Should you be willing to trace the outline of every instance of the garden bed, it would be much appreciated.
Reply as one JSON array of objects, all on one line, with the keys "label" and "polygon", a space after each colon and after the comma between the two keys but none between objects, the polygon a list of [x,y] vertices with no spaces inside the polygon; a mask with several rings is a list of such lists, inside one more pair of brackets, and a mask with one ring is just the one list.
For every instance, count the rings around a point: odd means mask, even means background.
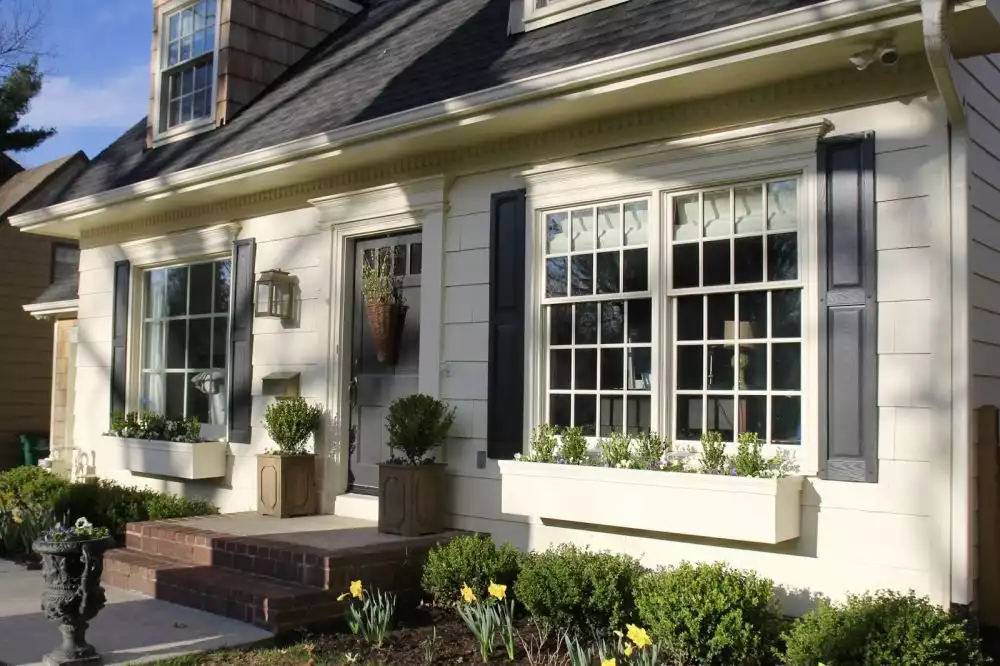
[{"label": "garden bed", "polygon": [[[404,613],[382,648],[376,648],[365,643],[361,638],[350,633],[345,625],[335,625],[314,633],[287,636],[272,645],[242,650],[227,650],[179,658],[161,663],[167,666],[181,666],[233,664],[262,666],[302,664],[323,665],[336,665],[352,663],[393,666],[415,666],[427,664],[473,664],[482,663],[476,642],[455,612],[427,606]],[[524,665],[532,664],[524,648],[518,640],[514,662],[508,661],[499,641],[490,663]],[[522,617],[515,622],[516,628],[529,644],[536,638],[528,620]],[[436,629],[438,639],[432,661],[425,660],[425,649]],[[555,640],[550,640],[544,654],[552,654],[556,647]]]}]

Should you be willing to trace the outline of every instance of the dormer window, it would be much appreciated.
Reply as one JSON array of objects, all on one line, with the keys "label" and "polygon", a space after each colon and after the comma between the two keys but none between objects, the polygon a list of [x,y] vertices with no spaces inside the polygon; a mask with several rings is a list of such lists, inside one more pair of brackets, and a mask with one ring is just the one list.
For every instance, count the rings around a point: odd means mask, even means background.
[{"label": "dormer window", "polygon": [[161,136],[181,133],[186,130],[209,125],[214,119],[217,41],[217,0],[199,0],[182,4],[171,3],[161,17],[159,26],[160,32],[159,117],[158,132]]},{"label": "dormer window", "polygon": [[524,4],[523,11],[523,30],[528,31],[549,25],[621,3],[628,0],[522,0]]}]

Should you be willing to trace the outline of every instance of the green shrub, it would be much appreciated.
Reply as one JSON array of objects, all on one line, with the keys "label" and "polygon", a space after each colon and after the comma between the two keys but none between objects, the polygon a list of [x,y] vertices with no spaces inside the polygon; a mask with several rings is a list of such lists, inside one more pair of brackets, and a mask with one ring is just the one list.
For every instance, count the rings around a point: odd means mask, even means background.
[{"label": "green shrub", "polygon": [[217,509],[206,501],[158,493],[154,490],[122,486],[110,480],[90,479],[84,482],[74,483],[38,467],[20,467],[0,473],[0,553],[14,555],[27,552],[33,539],[59,522],[67,523],[83,516],[96,527],[106,528],[116,539],[123,537],[126,524],[130,522],[202,515],[217,513]]},{"label": "green shrub", "polygon": [[558,433],[558,429],[554,426],[547,424],[540,424],[531,430],[529,442],[530,450],[529,455],[521,458],[528,462],[543,462],[550,463],[555,461],[555,455],[559,442],[557,438]]},{"label": "green shrub", "polygon": [[644,469],[650,469],[657,468],[665,453],[670,451],[672,447],[669,439],[661,437],[655,432],[645,431],[638,434],[636,438],[635,448],[633,459],[637,467]]},{"label": "green shrub", "polygon": [[636,559],[625,555],[591,551],[565,544],[544,552],[531,553],[523,559],[521,572],[515,587],[518,600],[524,605],[535,621],[551,630],[567,630],[577,636],[588,636],[593,632],[604,634],[623,627],[637,618],[634,597],[635,586],[644,570]]},{"label": "green shrub", "polygon": [[147,520],[157,520],[217,514],[219,509],[206,500],[195,498],[187,498],[175,495],[154,493],[146,502],[146,507],[148,515]]},{"label": "green shrub", "polygon": [[590,460],[588,451],[589,449],[587,441],[581,429],[577,427],[570,427],[564,429],[561,434],[561,442],[559,452],[559,456],[566,464],[585,464]]},{"label": "green shrub", "polygon": [[110,435],[124,438],[128,438],[195,443],[203,441],[200,435],[201,424],[195,416],[184,419],[169,419],[163,415],[152,412],[112,413],[109,433]]},{"label": "green shrub", "polygon": [[725,448],[725,443],[720,432],[715,431],[706,431],[700,436],[701,450],[699,457],[699,468],[702,473],[713,474],[729,474],[729,460]]},{"label": "green shrub", "polygon": [[59,497],[71,485],[69,481],[42,468],[31,466],[21,466],[0,473],[0,496],[12,495],[13,499],[24,505],[53,505]]},{"label": "green shrub", "polygon": [[386,428],[388,435],[388,444],[395,458],[398,451],[403,455],[395,461],[410,464],[420,464],[426,461],[426,456],[436,447],[444,443],[454,421],[456,409],[426,394],[413,394],[393,401],[389,406],[386,421]]},{"label": "green shrub", "polygon": [[305,445],[312,433],[319,427],[323,411],[318,405],[310,405],[301,397],[297,396],[292,398],[280,399],[266,408],[264,419],[265,430],[278,447],[277,453],[283,455],[295,455],[305,453]]},{"label": "green shrub", "polygon": [[494,582],[508,586],[508,594],[512,594],[518,575],[521,555],[512,545],[505,543],[498,548],[488,536],[470,535],[458,537],[447,543],[435,547],[429,552],[422,576],[422,588],[438,604],[449,604],[458,600],[462,586],[467,584],[479,596],[485,596],[489,583]]},{"label": "green shrub", "polygon": [[780,617],[772,581],[750,572],[733,569],[721,563],[693,565],[685,562],[674,568],[662,569],[642,577],[638,583],[636,599],[640,620],[662,651],[680,663],[702,666],[739,666],[757,664],[773,655],[778,636]]},{"label": "green shrub", "polygon": [[980,641],[971,634],[963,620],[922,598],[887,591],[848,597],[843,604],[825,604],[801,618],[785,635],[786,650],[784,662],[790,666],[814,666],[819,662],[832,666],[881,666],[888,663],[897,666],[963,666],[986,663],[980,650]]}]

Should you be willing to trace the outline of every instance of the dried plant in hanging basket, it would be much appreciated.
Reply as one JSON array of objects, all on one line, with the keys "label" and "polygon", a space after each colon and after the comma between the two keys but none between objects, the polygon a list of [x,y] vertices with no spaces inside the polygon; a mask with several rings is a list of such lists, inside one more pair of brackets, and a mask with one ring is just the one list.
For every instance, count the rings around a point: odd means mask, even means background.
[{"label": "dried plant in hanging basket", "polygon": [[406,314],[408,308],[403,298],[401,288],[401,278],[393,274],[392,259],[394,252],[383,250],[377,251],[377,258],[373,264],[365,262],[362,267],[362,289],[368,321],[376,351],[377,360],[381,363],[395,363]]}]

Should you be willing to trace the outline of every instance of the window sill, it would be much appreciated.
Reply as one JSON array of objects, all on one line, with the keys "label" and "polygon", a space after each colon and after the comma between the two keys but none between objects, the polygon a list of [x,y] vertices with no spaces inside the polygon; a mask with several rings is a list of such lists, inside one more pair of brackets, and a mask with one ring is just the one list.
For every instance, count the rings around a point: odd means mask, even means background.
[{"label": "window sill", "polygon": [[152,147],[157,148],[170,143],[188,138],[215,129],[216,121],[213,113],[213,116],[193,120],[164,131],[155,133],[152,142]]},{"label": "window sill", "polygon": [[775,544],[799,537],[802,476],[767,479],[550,464],[499,460],[502,486],[502,513],[545,519],[755,543]]},{"label": "window sill", "polygon": [[108,454],[117,458],[117,466],[135,473],[183,479],[204,479],[225,477],[228,451],[228,441],[211,441],[191,443],[133,439],[105,436],[103,438],[108,445]]}]

